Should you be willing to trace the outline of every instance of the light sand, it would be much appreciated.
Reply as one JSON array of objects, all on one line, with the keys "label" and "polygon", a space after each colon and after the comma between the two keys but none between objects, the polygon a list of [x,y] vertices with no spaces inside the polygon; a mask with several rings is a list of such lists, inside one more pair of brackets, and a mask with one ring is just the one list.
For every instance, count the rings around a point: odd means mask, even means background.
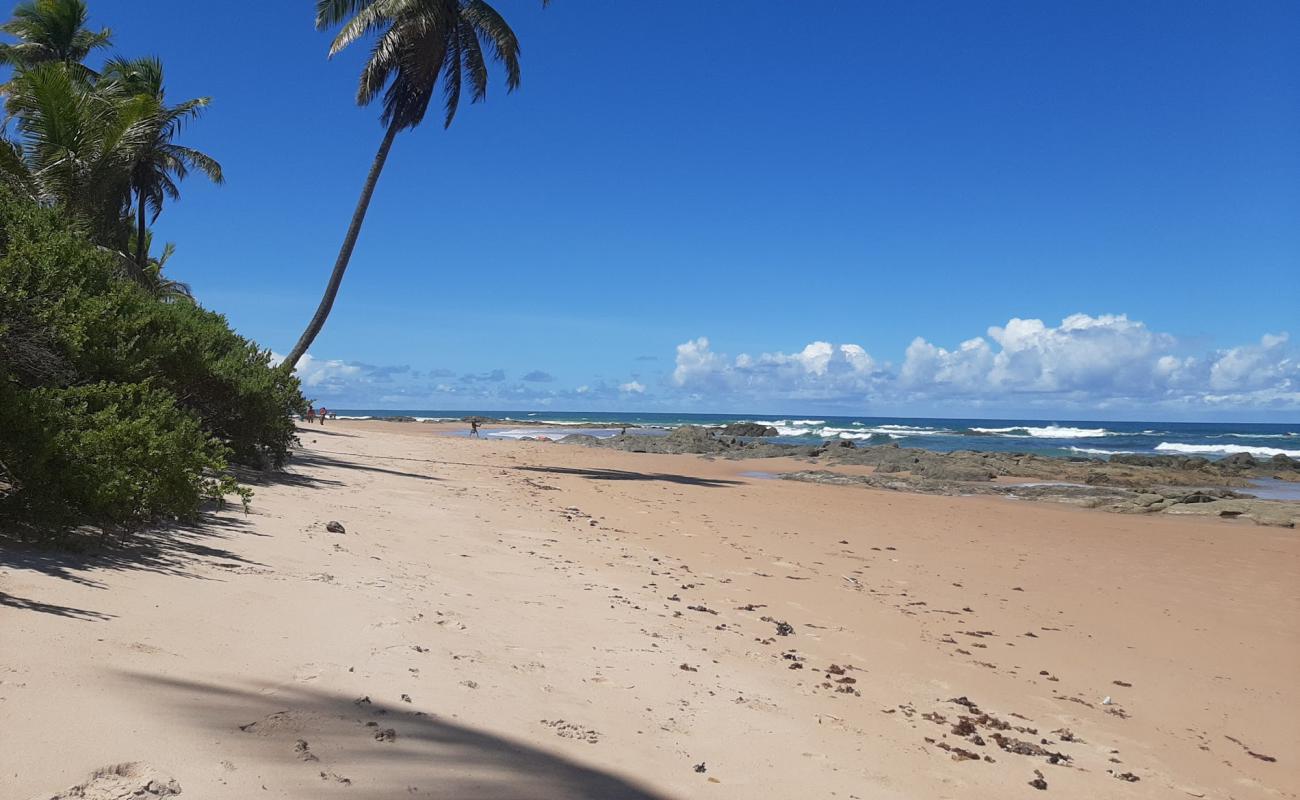
[{"label": "light sand", "polygon": [[[85,781],[99,768],[131,762],[85,795],[119,797],[102,786],[144,774],[162,794],[170,778],[193,798],[978,798],[1040,796],[1028,783],[1040,770],[1050,796],[1088,798],[1296,798],[1300,776],[1300,532],[1218,520],[1125,516],[1002,499],[925,496],[743,477],[742,472],[794,469],[796,461],[727,462],[532,443],[440,438],[434,425],[341,421],[304,431],[304,451],[288,476],[259,487],[250,516],[233,509],[155,538],[151,551],[91,560],[6,550],[0,562],[0,798],[45,797]],[[1017,732],[989,719],[976,726],[983,746],[953,732],[963,696]],[[1002,750],[993,733],[1019,741],[1071,756],[1068,764]],[[975,752],[982,760],[955,760],[940,744]],[[347,526],[344,535],[325,531],[330,519]]]}]

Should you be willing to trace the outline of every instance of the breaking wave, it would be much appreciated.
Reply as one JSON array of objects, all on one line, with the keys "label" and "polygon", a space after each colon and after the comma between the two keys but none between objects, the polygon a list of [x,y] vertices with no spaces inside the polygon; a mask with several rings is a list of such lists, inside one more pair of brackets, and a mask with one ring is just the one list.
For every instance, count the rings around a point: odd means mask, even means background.
[{"label": "breaking wave", "polygon": [[1244,454],[1262,457],[1271,457],[1277,455],[1283,455],[1295,458],[1300,458],[1300,450],[1291,450],[1279,448],[1238,445],[1191,444],[1162,442],[1155,447],[1156,451],[1190,454],[1221,455]]},{"label": "breaking wave", "polygon": [[968,429],[976,434],[997,435],[1013,437],[1047,438],[1058,439],[1093,438],[1108,436],[1113,434],[1104,428],[1077,428],[1052,425],[1043,427],[974,428]]}]

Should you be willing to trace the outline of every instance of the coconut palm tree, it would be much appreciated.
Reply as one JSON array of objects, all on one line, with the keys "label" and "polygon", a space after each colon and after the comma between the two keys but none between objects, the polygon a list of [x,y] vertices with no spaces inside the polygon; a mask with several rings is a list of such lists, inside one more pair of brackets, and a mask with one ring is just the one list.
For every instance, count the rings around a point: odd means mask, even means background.
[{"label": "coconut palm tree", "polygon": [[364,107],[382,96],[384,135],[370,169],[321,302],[303,334],[283,363],[291,371],[321,330],[332,307],[358,237],[376,185],[397,133],[420,125],[440,84],[443,86],[444,129],[451,124],[466,86],[472,103],[485,98],[489,79],[484,50],[505,68],[507,92],[518,88],[520,76],[518,39],[500,14],[484,0],[317,0],[317,28],[324,30],[343,24],[328,53],[332,57],[361,38],[374,35],[376,42],[360,76],[356,102]]},{"label": "coconut palm tree", "polygon": [[150,135],[135,154],[131,168],[130,185],[135,198],[136,247],[135,258],[136,271],[143,275],[148,261],[146,218],[148,211],[151,223],[159,216],[165,199],[179,200],[178,183],[193,170],[198,170],[219,186],[224,182],[222,168],[216,160],[198,150],[176,144],[174,140],[186,122],[197,119],[210,102],[208,96],[192,99],[175,106],[165,104],[162,64],[157,58],[146,57],[137,59],[112,59],[105,65],[100,83],[105,92],[149,98],[153,104],[154,117]]},{"label": "coconut palm tree", "polygon": [[95,32],[85,27],[88,15],[85,0],[27,0],[17,6],[10,21],[0,26],[0,31],[18,39],[17,43],[0,44],[0,64],[7,65],[19,70],[50,62],[60,62],[72,67],[83,77],[93,78],[95,73],[81,64],[92,51],[110,46],[112,33],[107,27]]},{"label": "coconut palm tree", "polygon": [[14,189],[44,204],[62,204],[87,224],[89,235],[96,243],[125,253],[130,229],[122,223],[130,215],[131,176],[136,157],[156,133],[157,102],[144,95],[127,96],[101,91],[81,80],[65,63],[51,62],[20,70],[10,84],[9,104],[18,140],[5,139],[0,147],[0,177]]}]

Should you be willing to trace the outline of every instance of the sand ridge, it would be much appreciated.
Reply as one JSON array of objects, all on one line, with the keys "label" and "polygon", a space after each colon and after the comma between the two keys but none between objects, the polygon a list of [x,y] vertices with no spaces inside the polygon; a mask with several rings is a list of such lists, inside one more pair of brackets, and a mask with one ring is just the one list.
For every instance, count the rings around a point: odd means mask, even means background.
[{"label": "sand ridge", "polygon": [[447,439],[436,425],[339,422],[307,429],[291,474],[261,484],[250,516],[228,509],[198,526],[158,533],[146,558],[75,559],[7,550],[0,565],[0,639],[24,644],[0,649],[0,785],[3,797],[49,796],[107,764],[142,762],[177,781],[185,796],[374,797],[985,797],[1048,792],[1069,797],[1295,797],[1298,692],[1300,551],[1292,531],[1215,520],[1129,517],[1001,499],[920,496],[745,477],[753,465],[517,442]]}]

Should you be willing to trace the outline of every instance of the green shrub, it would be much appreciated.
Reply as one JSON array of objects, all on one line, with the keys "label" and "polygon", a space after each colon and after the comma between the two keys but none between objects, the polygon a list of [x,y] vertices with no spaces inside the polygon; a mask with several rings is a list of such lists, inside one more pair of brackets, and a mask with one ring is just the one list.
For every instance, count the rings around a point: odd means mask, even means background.
[{"label": "green shrub", "polygon": [[223,317],[191,303],[163,303],[120,275],[117,257],[90,244],[59,213],[10,199],[0,199],[0,338],[7,320],[24,320],[28,326],[50,332],[48,345],[81,382],[104,381],[131,383],[146,382],[168,390],[199,417],[203,428],[229,445],[235,460],[255,466],[281,466],[295,440],[292,414],[306,410],[297,379],[270,365],[270,354],[232,331]]},{"label": "green shrub", "polygon": [[164,303],[121,275],[118,257],[88,242],[63,213],[0,194],[0,496],[4,510],[34,513],[47,520],[90,520],[107,525],[132,525],[157,516],[183,516],[194,512],[202,501],[233,490],[226,459],[257,466],[281,466],[295,441],[292,414],[306,410],[297,379],[270,365],[270,353],[235,333],[221,316],[188,302]]},{"label": "green shrub", "polygon": [[205,433],[191,415],[179,408],[170,392],[138,384],[100,383],[64,389],[0,390],[0,428],[6,432],[0,443],[0,459],[18,485],[9,501],[23,517],[54,527],[81,521],[107,526],[130,526],[163,516],[191,517],[205,500],[220,500],[227,494],[249,495],[226,473],[225,447]]}]

